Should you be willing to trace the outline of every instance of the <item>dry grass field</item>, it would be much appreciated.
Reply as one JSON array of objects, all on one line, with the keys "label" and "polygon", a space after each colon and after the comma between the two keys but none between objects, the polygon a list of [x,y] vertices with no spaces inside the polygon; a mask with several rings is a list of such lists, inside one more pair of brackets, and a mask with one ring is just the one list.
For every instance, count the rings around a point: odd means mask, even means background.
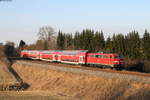
[{"label": "dry grass field", "polygon": [[11,74],[13,73],[10,73],[7,67],[8,67],[7,64],[1,61],[0,62],[0,82],[2,82],[6,81],[4,82],[13,81],[15,80],[15,77]]},{"label": "dry grass field", "polygon": [[70,97],[63,96],[52,94],[47,93],[49,92],[0,92],[0,100],[80,100],[78,99],[77,99]]},{"label": "dry grass field", "polygon": [[28,91],[46,91],[52,94],[56,94],[66,96],[68,96],[80,99],[91,100],[149,100],[150,96],[150,84],[135,83],[133,82],[123,80],[115,79],[110,79],[106,78],[89,76],[80,74],[78,74],[63,72],[48,70],[43,68],[29,67],[25,65],[23,65],[21,66],[16,64],[12,66],[17,72],[30,86],[27,90]]}]

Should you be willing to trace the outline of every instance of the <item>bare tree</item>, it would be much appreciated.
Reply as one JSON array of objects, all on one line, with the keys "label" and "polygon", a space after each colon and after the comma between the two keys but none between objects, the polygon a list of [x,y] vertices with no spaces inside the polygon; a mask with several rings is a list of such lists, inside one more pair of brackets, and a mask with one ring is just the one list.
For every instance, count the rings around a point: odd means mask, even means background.
[{"label": "bare tree", "polygon": [[43,41],[44,43],[44,49],[50,49],[52,44],[53,36],[55,33],[54,29],[50,26],[43,26],[45,27],[41,27],[39,30],[38,35],[39,39]]},{"label": "bare tree", "polygon": [[15,44],[15,43],[11,41],[6,41],[5,45],[13,46],[14,48]]}]

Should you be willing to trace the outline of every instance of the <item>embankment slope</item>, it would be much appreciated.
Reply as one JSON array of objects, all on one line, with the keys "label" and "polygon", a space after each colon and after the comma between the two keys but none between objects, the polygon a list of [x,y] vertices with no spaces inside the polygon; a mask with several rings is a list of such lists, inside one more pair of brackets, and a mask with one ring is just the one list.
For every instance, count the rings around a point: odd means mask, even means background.
[{"label": "embankment slope", "polygon": [[13,74],[9,71],[8,66],[9,68],[10,63],[7,59],[4,53],[3,48],[4,47],[0,47],[0,91],[10,90],[13,85],[18,84],[17,80],[16,79]]},{"label": "embankment slope", "polygon": [[81,99],[90,100],[149,100],[150,96],[150,84],[146,84],[128,81],[119,79],[107,78],[93,76],[82,74],[77,74],[75,73],[50,70],[45,68],[35,67],[37,66],[31,66],[23,64],[14,64],[13,67],[15,70],[30,86],[27,90],[28,91],[46,91],[50,93],[55,94],[66,96],[69,96]]}]

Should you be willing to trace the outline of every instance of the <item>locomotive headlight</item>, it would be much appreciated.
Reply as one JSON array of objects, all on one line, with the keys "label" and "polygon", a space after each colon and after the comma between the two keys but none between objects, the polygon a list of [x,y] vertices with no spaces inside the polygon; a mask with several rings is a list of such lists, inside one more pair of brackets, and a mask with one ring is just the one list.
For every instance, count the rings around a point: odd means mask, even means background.
[{"label": "locomotive headlight", "polygon": [[114,63],[119,63],[119,61],[114,61]]}]

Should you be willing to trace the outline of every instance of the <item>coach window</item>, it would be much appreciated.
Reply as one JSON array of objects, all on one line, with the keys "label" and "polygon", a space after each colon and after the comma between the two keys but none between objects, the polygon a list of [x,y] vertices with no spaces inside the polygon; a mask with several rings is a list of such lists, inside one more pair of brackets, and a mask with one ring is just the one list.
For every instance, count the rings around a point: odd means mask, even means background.
[{"label": "coach window", "polygon": [[93,58],[97,56],[95,55],[91,55],[92,58],[93,56]]},{"label": "coach window", "polygon": [[91,57],[91,55],[88,55],[88,57]]},{"label": "coach window", "polygon": [[108,56],[107,55],[103,55],[103,58],[108,58]]},{"label": "coach window", "polygon": [[96,58],[100,57],[98,56],[100,55],[95,55]]},{"label": "coach window", "polygon": [[99,55],[96,55],[97,58],[101,58],[103,56]]},{"label": "coach window", "polygon": [[120,56],[115,56],[114,58],[118,59],[122,58]]},{"label": "coach window", "polygon": [[103,58],[103,55],[99,55],[99,58]]}]

